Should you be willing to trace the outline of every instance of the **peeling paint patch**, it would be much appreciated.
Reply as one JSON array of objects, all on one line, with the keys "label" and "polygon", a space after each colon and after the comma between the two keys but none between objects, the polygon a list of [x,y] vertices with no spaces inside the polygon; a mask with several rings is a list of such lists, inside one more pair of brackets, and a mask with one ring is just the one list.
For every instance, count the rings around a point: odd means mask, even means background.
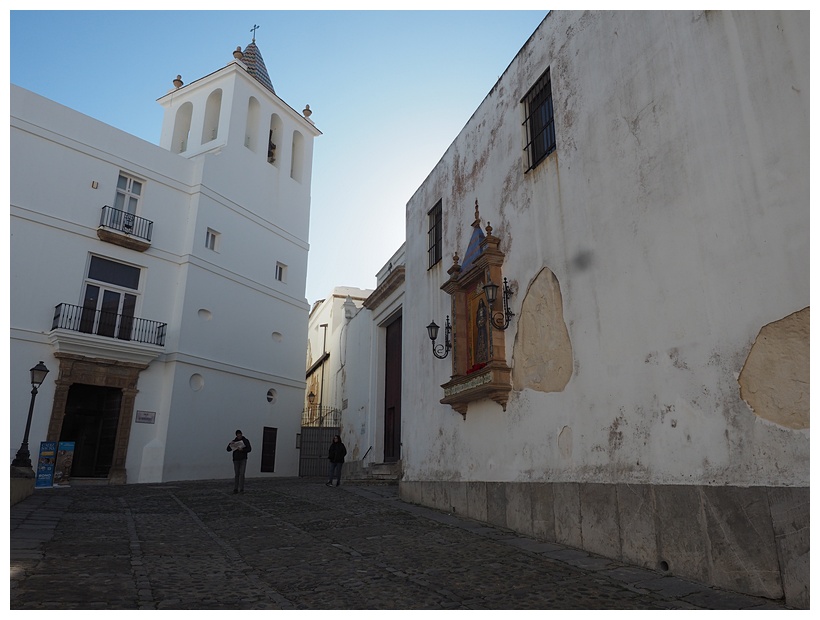
[{"label": "peeling paint patch", "polygon": [[558,437],[558,446],[561,454],[564,459],[570,461],[572,457],[573,437],[572,428],[568,426],[564,426],[561,430]]},{"label": "peeling paint patch", "polygon": [[806,308],[763,327],[754,342],[738,379],[741,397],[759,417],[791,429],[808,429],[810,425],[810,308]]},{"label": "peeling paint patch", "polygon": [[513,356],[514,361],[512,374],[513,386],[516,391],[526,388],[544,392],[562,392],[572,376],[573,368],[572,347],[563,315],[563,303],[559,282],[551,270],[545,267],[539,273],[529,288],[523,301],[515,340]]}]

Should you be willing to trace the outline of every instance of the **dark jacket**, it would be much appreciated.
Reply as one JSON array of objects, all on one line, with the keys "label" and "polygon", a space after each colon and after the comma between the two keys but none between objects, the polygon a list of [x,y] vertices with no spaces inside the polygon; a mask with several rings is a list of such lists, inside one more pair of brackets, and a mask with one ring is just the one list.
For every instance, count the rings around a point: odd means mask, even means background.
[{"label": "dark jacket", "polygon": [[[233,451],[232,457],[234,461],[243,460],[247,460],[247,454],[252,450],[251,445],[247,437],[242,436],[242,440],[245,445],[245,450],[237,450]],[[227,451],[231,451],[230,443],[237,440],[233,439],[227,446]]]},{"label": "dark jacket", "polygon": [[329,449],[329,457],[330,462],[335,463],[343,463],[346,453],[346,448],[342,442],[332,442]]}]

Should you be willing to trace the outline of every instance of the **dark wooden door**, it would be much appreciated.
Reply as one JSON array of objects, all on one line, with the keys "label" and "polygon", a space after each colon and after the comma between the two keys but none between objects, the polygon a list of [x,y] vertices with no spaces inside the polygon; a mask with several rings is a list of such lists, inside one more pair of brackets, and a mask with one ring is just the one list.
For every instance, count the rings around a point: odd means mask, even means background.
[{"label": "dark wooden door", "polygon": [[275,472],[275,459],[277,435],[277,428],[269,427],[263,427],[262,451],[261,456],[261,472]]},{"label": "dark wooden door", "polygon": [[395,462],[401,458],[401,406],[402,350],[402,320],[401,316],[387,326],[386,333],[385,376],[384,453],[384,462]]},{"label": "dark wooden door", "polygon": [[59,440],[74,442],[75,446],[71,477],[107,477],[112,464],[122,396],[122,389],[74,383],[69,389]]}]

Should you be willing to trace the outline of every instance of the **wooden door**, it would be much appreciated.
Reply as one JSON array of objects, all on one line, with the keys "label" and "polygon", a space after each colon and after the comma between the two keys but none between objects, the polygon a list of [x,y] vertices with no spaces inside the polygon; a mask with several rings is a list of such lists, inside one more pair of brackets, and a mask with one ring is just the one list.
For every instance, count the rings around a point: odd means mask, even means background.
[{"label": "wooden door", "polygon": [[401,457],[401,406],[402,350],[402,320],[400,316],[386,327],[385,376],[384,433],[384,462],[397,462]]}]

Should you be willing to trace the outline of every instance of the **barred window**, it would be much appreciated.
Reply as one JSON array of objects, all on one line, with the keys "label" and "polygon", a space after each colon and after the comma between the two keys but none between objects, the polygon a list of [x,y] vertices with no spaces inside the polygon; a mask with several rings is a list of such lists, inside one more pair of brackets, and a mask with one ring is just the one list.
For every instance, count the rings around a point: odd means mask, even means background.
[{"label": "barred window", "polygon": [[440,199],[437,204],[428,213],[428,270],[442,260],[442,203]]},{"label": "barred window", "polygon": [[526,171],[532,170],[556,148],[556,141],[550,73],[549,67],[524,98],[525,111],[526,117],[523,124],[525,128],[527,143],[525,149],[528,159],[528,165]]}]

